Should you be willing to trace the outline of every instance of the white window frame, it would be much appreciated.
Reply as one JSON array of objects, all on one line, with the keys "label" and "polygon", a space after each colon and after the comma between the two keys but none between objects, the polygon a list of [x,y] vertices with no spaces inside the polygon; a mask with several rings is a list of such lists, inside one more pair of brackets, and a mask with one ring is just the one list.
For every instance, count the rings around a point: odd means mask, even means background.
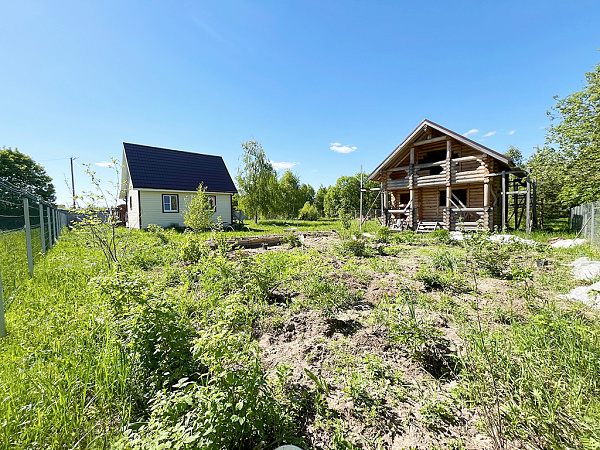
[{"label": "white window frame", "polygon": [[217,200],[216,195],[207,195],[207,198],[209,202],[212,206],[212,208],[209,208],[209,210],[216,211],[217,207]]},{"label": "white window frame", "polygon": [[[162,194],[162,207],[163,213],[178,213],[179,211],[179,195],[177,194]],[[166,197],[170,198],[169,203],[169,209],[165,209],[165,199]],[[176,209],[173,209],[172,199],[175,198],[176,204]]]}]

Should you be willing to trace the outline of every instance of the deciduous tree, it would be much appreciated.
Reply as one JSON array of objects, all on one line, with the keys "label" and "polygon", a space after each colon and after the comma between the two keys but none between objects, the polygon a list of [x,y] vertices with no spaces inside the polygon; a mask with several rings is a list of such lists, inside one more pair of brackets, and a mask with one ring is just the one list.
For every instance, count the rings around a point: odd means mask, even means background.
[{"label": "deciduous tree", "polygon": [[558,152],[565,165],[561,168],[563,180],[562,188],[557,194],[562,203],[566,206],[572,206],[600,199],[600,64],[595,66],[593,71],[586,74],[587,83],[582,90],[569,95],[563,99],[558,99],[557,103],[548,113],[552,123],[548,129],[546,146]]},{"label": "deciduous tree", "polygon": [[14,150],[9,147],[0,149],[0,178],[5,179],[14,185],[49,202],[53,202],[56,200],[55,193],[55,189],[50,178],[43,167],[35,162],[32,158],[14,148]]},{"label": "deciduous tree", "polygon": [[207,195],[206,194],[206,189],[201,182],[197,190],[196,195],[192,195],[191,199],[184,207],[183,215],[185,225],[197,233],[203,231],[210,229],[212,222],[212,218],[214,211],[214,205],[211,204]]},{"label": "deciduous tree", "polygon": [[277,196],[272,194],[277,191],[277,180],[276,173],[271,164],[266,156],[261,144],[254,140],[243,142],[241,146],[243,151],[242,158],[244,166],[238,173],[236,178],[239,192],[239,205],[242,211],[250,217],[254,217],[254,221],[257,222],[259,217],[267,217],[272,214],[276,206],[276,200]]}]

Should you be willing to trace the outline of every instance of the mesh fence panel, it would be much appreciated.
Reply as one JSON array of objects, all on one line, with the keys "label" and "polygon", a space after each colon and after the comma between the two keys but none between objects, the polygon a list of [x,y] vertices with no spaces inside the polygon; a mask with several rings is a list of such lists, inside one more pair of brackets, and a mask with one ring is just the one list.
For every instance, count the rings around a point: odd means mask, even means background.
[{"label": "mesh fence panel", "polygon": [[570,224],[571,228],[581,232],[580,237],[587,239],[592,243],[596,245],[600,245],[600,201],[577,206],[570,209]]}]

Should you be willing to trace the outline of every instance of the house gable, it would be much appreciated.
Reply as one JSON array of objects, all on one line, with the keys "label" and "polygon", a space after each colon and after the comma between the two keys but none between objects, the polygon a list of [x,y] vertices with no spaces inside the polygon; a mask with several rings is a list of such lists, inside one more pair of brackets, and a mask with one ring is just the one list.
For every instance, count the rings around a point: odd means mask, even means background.
[{"label": "house gable", "polygon": [[[416,147],[420,149],[417,155],[417,160],[413,163],[425,162],[425,153],[432,153],[445,147],[445,141],[450,138],[462,147],[466,147],[490,156],[509,169],[515,167],[511,159],[461,135],[452,131],[433,122],[426,119],[425,118],[407,137],[368,177],[369,180],[381,181],[384,179],[383,172],[388,169],[395,167],[407,166],[410,162],[410,149]],[[445,160],[445,155],[438,160]]]}]

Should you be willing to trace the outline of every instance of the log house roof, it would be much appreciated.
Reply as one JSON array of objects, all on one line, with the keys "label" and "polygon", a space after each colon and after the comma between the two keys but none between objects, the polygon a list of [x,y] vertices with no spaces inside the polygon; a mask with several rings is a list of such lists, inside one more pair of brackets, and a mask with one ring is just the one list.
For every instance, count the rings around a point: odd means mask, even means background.
[{"label": "log house roof", "polygon": [[[443,140],[448,137],[492,157],[512,169],[515,167],[514,163],[510,158],[495,151],[453,131],[439,125],[425,118],[392,153],[369,175],[368,180],[381,181],[379,175],[385,170],[389,168],[394,167],[407,155],[409,150],[415,143],[428,141]],[[444,137],[429,139],[424,137],[429,129],[435,130]]]}]

